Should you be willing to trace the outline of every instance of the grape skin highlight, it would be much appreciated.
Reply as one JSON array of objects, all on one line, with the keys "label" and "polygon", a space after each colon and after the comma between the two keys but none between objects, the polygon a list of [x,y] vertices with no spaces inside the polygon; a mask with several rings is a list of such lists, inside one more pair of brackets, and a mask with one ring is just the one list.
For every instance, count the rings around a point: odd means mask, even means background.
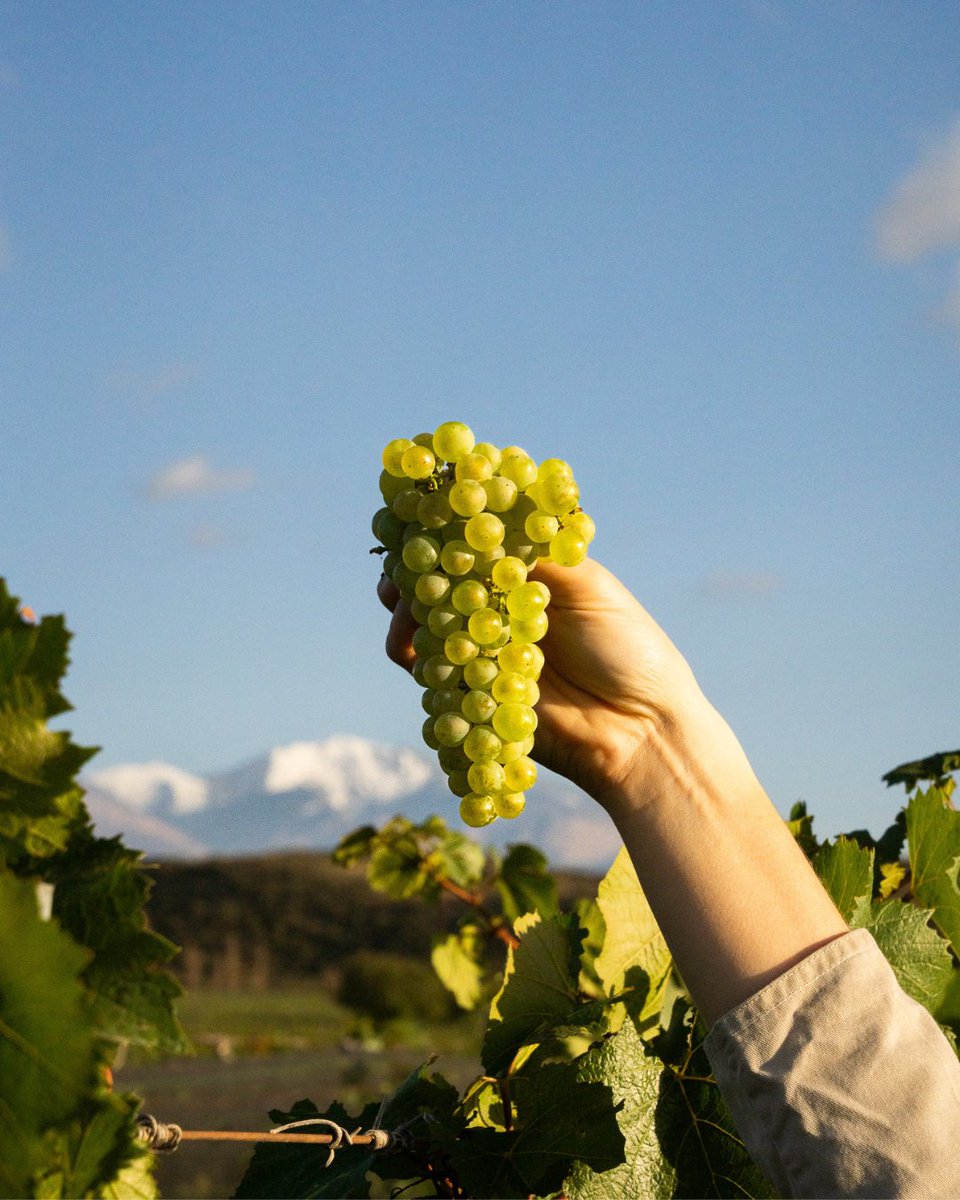
[{"label": "grape skin highlight", "polygon": [[542,556],[564,567],[582,563],[595,534],[594,521],[580,508],[580,490],[569,463],[556,457],[537,463],[522,447],[479,442],[466,423],[448,420],[431,433],[391,439],[384,448],[378,482],[381,504],[370,522],[384,570],[410,605],[415,622],[413,678],[422,686],[423,740],[437,755],[464,823],[475,828],[520,815],[538,774],[533,758],[543,652],[537,644],[549,629],[549,588],[528,576]]}]

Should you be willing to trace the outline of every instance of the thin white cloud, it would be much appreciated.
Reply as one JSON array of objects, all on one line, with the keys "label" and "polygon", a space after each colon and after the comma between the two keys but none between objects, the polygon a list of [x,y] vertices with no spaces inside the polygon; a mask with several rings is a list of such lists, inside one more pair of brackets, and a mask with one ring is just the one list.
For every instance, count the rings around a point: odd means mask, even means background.
[{"label": "thin white cloud", "polygon": [[715,571],[700,579],[697,589],[700,595],[709,599],[739,598],[764,599],[771,597],[781,591],[784,585],[783,577],[772,571]]},{"label": "thin white cloud", "polygon": [[945,136],[928,145],[915,164],[895,186],[876,216],[877,247],[882,257],[895,262],[910,263],[927,254],[960,248],[960,118],[956,118]]},{"label": "thin white cloud", "polygon": [[156,501],[188,496],[250,489],[255,484],[255,472],[248,468],[221,468],[213,466],[203,455],[195,455],[171,463],[157,471],[150,480],[147,489],[148,496]]}]

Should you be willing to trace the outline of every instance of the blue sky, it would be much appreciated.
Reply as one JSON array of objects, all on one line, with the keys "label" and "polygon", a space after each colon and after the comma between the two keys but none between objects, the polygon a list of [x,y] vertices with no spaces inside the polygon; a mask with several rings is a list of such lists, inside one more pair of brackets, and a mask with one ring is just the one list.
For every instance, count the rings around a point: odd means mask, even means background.
[{"label": "blue sky", "polygon": [[75,632],[69,725],[81,741],[103,746],[99,766],[159,758],[196,772],[229,767],[278,743],[348,732],[416,747],[422,718],[416,688],[384,659],[369,528],[383,443],[465,418],[484,439],[570,459],[599,530],[594,553],[623,578],[670,633],[737,732],[780,810],[806,798],[825,832],[883,825],[895,802],[878,777],[897,762],[960,744],[960,555],[956,460],[960,425],[960,21],[955,3],[379,3],[6,3],[0,4],[0,575],[37,611],[65,611]]}]

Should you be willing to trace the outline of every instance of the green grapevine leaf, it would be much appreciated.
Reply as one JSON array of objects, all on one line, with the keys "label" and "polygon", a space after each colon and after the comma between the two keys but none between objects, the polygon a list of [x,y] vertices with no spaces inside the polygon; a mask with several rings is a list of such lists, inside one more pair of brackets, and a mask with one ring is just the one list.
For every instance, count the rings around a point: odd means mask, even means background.
[{"label": "green grapevine leaf", "polygon": [[71,826],[82,813],[82,792],[74,782],[78,770],[96,751],[74,745],[68,733],[50,731],[47,720],[71,708],[59,690],[60,680],[66,668],[69,637],[62,617],[45,617],[39,625],[30,624],[19,616],[19,601],[11,596],[0,579],[0,860],[13,864],[26,856],[45,857],[64,849]]},{"label": "green grapevine leaf", "polygon": [[594,960],[594,970],[609,994],[616,995],[643,979],[648,989],[644,1005],[636,1018],[643,1022],[659,1011],[671,963],[671,956],[641,888],[626,848],[621,848],[609,872],[599,885],[597,902],[607,928],[602,952]]},{"label": "green grapevine leaf", "polygon": [[376,827],[369,825],[365,825],[351,832],[340,841],[332,854],[333,860],[339,864],[346,867],[368,856],[371,852],[372,846],[378,834]]},{"label": "green grapevine leaf", "polygon": [[958,886],[958,870],[960,866],[960,813],[951,807],[943,791],[931,787],[926,793],[920,792],[913,796],[906,809],[906,824],[912,874],[912,886],[915,897],[933,909],[933,919],[956,953],[960,956],[960,890]]},{"label": "green grapevine leaf", "polygon": [[517,918],[529,912],[539,912],[542,917],[554,916],[558,909],[555,881],[547,869],[547,860],[542,853],[529,845],[519,844],[510,847],[502,863],[496,885],[502,900],[504,918],[512,924]]},{"label": "green grapevine leaf", "polygon": [[908,792],[922,782],[932,781],[935,786],[942,788],[949,774],[960,769],[960,750],[940,752],[919,760],[899,765],[881,777],[888,786],[903,784]]},{"label": "green grapevine leaf", "polygon": [[34,883],[0,872],[0,1117],[0,1196],[23,1196],[33,1193],[31,1178],[46,1165],[41,1139],[47,1128],[71,1119],[95,1081],[95,1038],[86,1010],[86,997],[78,978],[89,958],[55,923],[42,921],[38,915]]},{"label": "green grapevine leaf", "polygon": [[119,839],[95,839],[88,828],[76,830],[63,863],[53,862],[47,876],[55,883],[54,915],[77,941],[93,950],[93,958],[82,976],[92,995],[94,1015],[100,1035],[110,1040],[128,1042],[168,1053],[184,1053],[188,1045],[173,1012],[172,1003],[183,991],[172,975],[161,969],[176,953],[174,945],[147,928],[143,909],[151,884],[139,864],[140,854],[125,847]]},{"label": "green grapevine leaf", "polygon": [[372,852],[368,869],[368,881],[375,890],[385,893],[394,899],[407,899],[418,894],[429,895],[436,894],[437,886],[424,870],[421,857],[412,839],[398,840],[394,843],[377,845]]},{"label": "green grapevine leaf", "polygon": [[503,985],[491,1004],[491,1020],[483,1043],[482,1062],[487,1074],[494,1074],[507,1068],[520,1047],[538,1039],[538,1033],[564,1021],[581,1004],[578,992],[579,959],[583,933],[576,916],[558,915],[545,920],[537,914],[527,914],[516,922],[514,928],[520,939],[519,947],[509,950]]},{"label": "green grapevine leaf", "polygon": [[482,997],[483,968],[479,959],[484,945],[479,927],[471,923],[439,940],[434,944],[431,954],[431,963],[440,980],[454,996],[459,1006],[466,1010],[474,1009]]},{"label": "green grapevine leaf", "polygon": [[[322,1147],[260,1143],[236,1192],[236,1200],[272,1200],[280,1195],[291,1200],[336,1200],[370,1196],[369,1173],[388,1180],[405,1180],[418,1176],[421,1162],[407,1149],[375,1151],[366,1146],[339,1148],[330,1167],[325,1166],[328,1150]],[[273,1111],[270,1115],[275,1125],[320,1116],[334,1121],[350,1132],[372,1128],[380,1115],[380,1128],[392,1131],[404,1126],[412,1138],[436,1139],[440,1146],[453,1141],[465,1125],[457,1111],[458,1091],[438,1075],[428,1075],[426,1064],[412,1073],[382,1107],[374,1101],[353,1117],[337,1102],[322,1113],[310,1100],[299,1100],[289,1112]]]},{"label": "green grapevine leaf", "polygon": [[102,1093],[85,1103],[80,1116],[69,1123],[64,1133],[46,1136],[48,1163],[38,1187],[38,1194],[48,1197],[64,1197],[114,1195],[126,1200],[142,1197],[149,1200],[156,1196],[156,1187],[150,1170],[152,1162],[149,1152],[136,1139],[136,1115],[140,1102],[136,1097]]},{"label": "green grapevine leaf", "polygon": [[600,1082],[610,1087],[614,1104],[621,1105],[616,1118],[625,1141],[625,1162],[601,1175],[583,1162],[576,1163],[564,1183],[563,1192],[572,1200],[634,1200],[636,1196],[650,1197],[673,1196],[677,1171],[662,1153],[656,1131],[657,1106],[664,1072],[663,1065],[629,1021],[620,1031],[594,1046],[578,1060],[577,1078],[583,1082]]},{"label": "green grapevine leaf", "polygon": [[585,1163],[596,1173],[610,1171],[624,1161],[624,1140],[618,1125],[611,1089],[604,1082],[579,1080],[577,1063],[543,1065],[529,1076],[512,1078],[513,1128],[510,1132],[484,1128],[467,1128],[449,1150],[458,1179],[468,1195],[495,1198],[551,1195],[561,1187],[573,1161]]},{"label": "green grapevine leaf", "polygon": [[436,861],[442,874],[460,887],[467,889],[475,887],[482,880],[486,864],[486,854],[481,846],[462,834],[450,832],[442,838],[435,852]]},{"label": "green grapevine leaf", "polygon": [[603,986],[595,967],[596,958],[602,952],[606,931],[605,922],[597,901],[584,896],[575,903],[574,910],[585,933],[581,958],[581,971],[579,979],[579,985],[582,991],[597,995],[603,993]]},{"label": "green grapevine leaf", "polygon": [[665,1065],[655,1116],[655,1126],[662,1154],[676,1172],[675,1188],[667,1195],[685,1197],[773,1197],[776,1193],[747,1152],[735,1128],[718,1086],[713,1078],[703,1045],[704,1028],[685,1001],[677,1000],[669,1027],[651,1045]]},{"label": "green grapevine leaf", "polygon": [[932,1013],[936,1013],[953,973],[953,963],[946,941],[929,925],[931,911],[899,900],[888,900],[872,905],[868,916],[862,923],[871,933],[890,964],[902,988]]},{"label": "green grapevine leaf", "polygon": [[869,913],[874,877],[873,865],[874,855],[872,849],[861,848],[856,842],[841,836],[833,843],[825,843],[817,853],[813,861],[815,870],[844,919],[849,923],[861,924]]},{"label": "green grapevine leaf", "polygon": [[798,800],[792,807],[787,822],[787,827],[808,858],[812,858],[819,848],[819,843],[813,832],[813,816],[808,813],[806,803]]}]

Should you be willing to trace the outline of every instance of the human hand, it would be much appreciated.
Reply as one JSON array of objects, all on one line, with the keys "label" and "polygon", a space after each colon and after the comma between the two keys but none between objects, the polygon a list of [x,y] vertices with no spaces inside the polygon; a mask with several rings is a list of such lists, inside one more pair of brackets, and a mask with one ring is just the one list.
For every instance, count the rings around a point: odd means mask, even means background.
[{"label": "human hand", "polygon": [[[541,644],[547,661],[540,678],[539,723],[532,757],[576,783],[605,805],[620,791],[626,778],[643,766],[644,751],[651,735],[673,729],[705,702],[686,662],[666,635],[627,589],[602,565],[589,559],[573,569],[540,562],[532,575],[550,588],[549,629]],[[410,608],[391,581],[383,577],[377,589],[381,600],[393,614],[386,642],[388,657],[410,671],[415,658],[410,639],[416,627]]]}]

